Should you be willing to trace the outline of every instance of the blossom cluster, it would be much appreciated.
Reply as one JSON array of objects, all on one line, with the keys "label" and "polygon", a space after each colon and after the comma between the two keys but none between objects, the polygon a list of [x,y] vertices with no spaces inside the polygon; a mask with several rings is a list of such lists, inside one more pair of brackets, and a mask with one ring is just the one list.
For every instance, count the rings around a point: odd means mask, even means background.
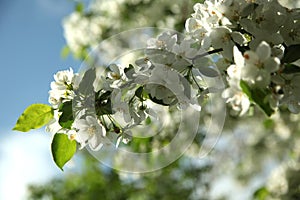
[{"label": "blossom cluster", "polygon": [[[47,130],[54,133],[61,132],[68,134],[69,138],[80,143],[82,148],[88,144],[91,149],[97,151],[105,144],[110,144],[112,140],[118,145],[122,141],[126,143],[132,136],[132,128],[145,124],[146,119],[157,118],[155,106],[177,107],[180,111],[190,106],[199,111],[203,97],[216,89],[206,85],[201,77],[219,78],[222,74],[227,87],[223,92],[223,96],[237,115],[245,115],[252,104],[257,104],[267,115],[271,115],[279,107],[285,107],[294,113],[300,113],[300,96],[298,82],[300,75],[300,67],[295,63],[299,58],[297,52],[300,48],[299,12],[295,9],[288,9],[280,5],[276,0],[260,1],[216,0],[210,0],[194,5],[194,13],[185,23],[186,33],[183,38],[177,33],[165,32],[147,42],[147,46],[144,57],[136,59],[135,63],[125,67],[121,64],[110,64],[106,69],[100,68],[91,68],[85,71],[81,76],[73,73],[72,69],[59,72],[54,76],[55,81],[51,83],[51,88],[49,101],[55,111],[55,117],[48,126]],[[94,36],[98,36],[101,30],[96,24]],[[87,34],[82,33],[79,38],[84,39]],[[88,20],[85,25],[91,27]],[[86,45],[92,41],[85,41]],[[101,21],[94,18],[97,23]]]},{"label": "blossom cluster", "polygon": [[[88,50],[98,45],[103,40],[113,35],[126,30],[129,28],[150,27],[152,26],[157,27],[174,29],[178,26],[181,32],[184,27],[177,25],[183,22],[182,19],[187,18],[192,4],[191,0],[186,1],[176,0],[153,1],[145,0],[96,0],[91,2],[87,8],[83,8],[83,4],[78,4],[77,8],[75,11],[65,18],[63,22],[64,34],[68,47],[73,54],[77,57],[84,53],[82,51]],[[187,16],[182,16],[185,12]],[[143,12],[139,12],[137,11],[143,10]],[[110,23],[114,20],[114,24]]]},{"label": "blossom cluster", "polygon": [[48,131],[54,134],[58,133],[64,133],[68,135],[71,140],[75,140],[80,143],[82,148],[88,145],[92,150],[97,151],[104,145],[113,144],[117,146],[122,142],[127,143],[133,135],[132,130],[137,127],[150,125],[155,126],[151,121],[155,122],[159,114],[159,109],[166,107],[180,111],[190,107],[197,111],[201,110],[201,99],[203,99],[203,93],[207,92],[208,88],[203,81],[201,77],[204,75],[211,77],[219,76],[216,68],[211,61],[203,62],[199,62],[203,57],[194,58],[202,52],[200,49],[194,48],[191,45],[198,43],[192,38],[179,39],[178,33],[166,32],[148,41],[148,46],[145,51],[145,56],[137,59],[134,64],[125,67],[120,64],[110,64],[107,68],[101,67],[96,68],[92,67],[84,71],[81,75],[74,73],[72,69],[59,72],[53,76],[55,80],[51,84],[51,89],[49,93],[49,102],[55,111],[54,118],[47,127]]},{"label": "blossom cluster", "polygon": [[[194,7],[194,12],[191,17],[186,22],[186,28],[188,35],[198,41],[202,48],[207,50],[216,49],[222,49],[218,66],[226,75],[228,83],[228,88],[224,92],[224,96],[231,105],[234,110],[241,115],[246,113],[252,101],[264,108],[275,109],[279,106],[286,106],[292,113],[299,113],[300,105],[300,98],[298,98],[298,88],[296,83],[300,70],[299,66],[291,63],[298,60],[297,51],[299,51],[300,37],[299,21],[300,15],[297,9],[288,9],[280,5],[277,0],[256,1],[220,0],[205,1],[203,4],[197,3]],[[251,90],[263,94],[258,97],[252,97]],[[245,84],[250,91],[246,92],[241,86],[241,80]]]}]

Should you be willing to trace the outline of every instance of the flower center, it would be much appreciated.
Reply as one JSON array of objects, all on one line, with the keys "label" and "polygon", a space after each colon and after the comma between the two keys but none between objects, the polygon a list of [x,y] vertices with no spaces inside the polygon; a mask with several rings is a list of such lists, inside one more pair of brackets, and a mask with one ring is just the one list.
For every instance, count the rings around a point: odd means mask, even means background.
[{"label": "flower center", "polygon": [[118,74],[113,72],[112,71],[111,75],[113,79],[118,80],[122,77]]},{"label": "flower center", "polygon": [[87,131],[88,131],[89,136],[93,136],[96,132],[96,127],[94,126],[90,126]]},{"label": "flower center", "polygon": [[76,136],[76,134],[71,134],[70,136],[70,140],[75,140]]}]

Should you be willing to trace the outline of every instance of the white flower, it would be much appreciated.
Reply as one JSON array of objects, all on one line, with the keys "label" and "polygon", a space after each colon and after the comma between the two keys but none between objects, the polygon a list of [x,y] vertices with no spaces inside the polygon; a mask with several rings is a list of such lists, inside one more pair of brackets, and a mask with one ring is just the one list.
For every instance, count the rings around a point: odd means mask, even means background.
[{"label": "white flower", "polygon": [[124,71],[124,67],[118,64],[112,64],[109,66],[110,72],[109,71],[107,75],[108,77],[112,82],[110,85],[111,88],[119,88],[122,84],[124,82],[128,79],[127,78]]},{"label": "white flower", "polygon": [[[246,1],[236,0],[223,0],[217,5],[216,6],[219,12],[221,12],[227,19],[228,17],[228,21],[232,22],[230,23],[239,21],[245,11],[249,11],[244,9],[249,5]],[[225,25],[224,23],[221,25]],[[228,23],[227,20],[226,22]]]},{"label": "white flower", "polygon": [[173,102],[175,98],[174,94],[175,95],[182,93],[184,88],[183,87],[180,83],[180,80],[177,72],[171,69],[167,66],[163,66],[157,64],[153,70],[151,75],[149,78],[149,83],[150,84],[146,85],[146,89],[150,91],[151,96],[163,101],[165,104],[169,104]]},{"label": "white flower", "polygon": [[240,116],[244,115],[249,109],[250,105],[250,101],[246,95],[242,90],[240,86],[241,74],[245,64],[243,55],[242,54],[238,49],[236,46],[233,49],[234,56],[234,60],[235,64],[229,66],[227,70],[229,87],[223,92],[222,96],[227,99],[227,103],[230,103],[231,106],[234,111],[238,112]]},{"label": "white flower", "polygon": [[[184,58],[183,55],[191,53],[193,53],[190,49],[189,52],[185,52],[184,50],[181,52],[177,52],[182,54],[181,55],[177,55],[175,54],[177,53],[164,50],[155,50],[151,49],[146,51],[146,54],[149,60],[152,64],[153,65],[165,65],[178,71],[179,72],[180,72],[187,68],[186,67],[191,65],[191,62]],[[148,71],[149,73],[149,69],[147,69]]]},{"label": "white flower", "polygon": [[69,70],[65,70],[57,72],[54,76],[55,82],[59,84],[63,84],[64,86],[72,84],[74,80],[74,73],[71,67]]},{"label": "white flower", "polygon": [[231,60],[232,60],[232,55],[233,57],[232,51],[234,44],[234,43],[231,38],[232,30],[226,27],[216,27],[218,28],[213,28],[211,34],[210,32],[210,36],[212,43],[212,47],[213,45],[214,49],[223,49],[222,54],[226,59]]},{"label": "white flower", "polygon": [[194,7],[195,13],[191,16],[197,19],[199,19],[203,21],[207,21],[210,25],[211,27],[216,26],[220,23],[221,24],[225,25],[228,23],[228,19],[222,15],[222,14],[217,8],[217,2],[214,3],[210,1],[206,1],[202,4],[198,3],[194,5]]},{"label": "white flower", "polygon": [[281,5],[290,9],[294,8],[298,8],[300,7],[300,3],[299,1],[291,0],[278,0],[278,1]]},{"label": "white flower", "polygon": [[125,122],[128,123],[131,121],[131,117],[129,109],[129,106],[127,102],[123,101],[122,100],[122,93],[121,89],[115,88],[112,92],[111,97],[112,107],[113,111],[114,111],[118,114],[122,114]]},{"label": "white flower", "polygon": [[198,50],[192,46],[195,44],[197,45],[197,41],[193,39],[185,39],[181,41],[177,41],[177,35],[171,35],[167,32],[165,32],[156,39],[151,39],[153,40],[148,41],[148,44],[152,44],[144,51],[148,58],[144,59],[139,59],[137,64],[143,67],[144,70],[148,70],[151,65],[149,66],[148,61],[154,65],[159,64],[166,65],[172,68],[177,70],[179,72],[183,71],[187,67],[191,65],[191,59],[197,55]]},{"label": "white flower", "polygon": [[200,42],[202,50],[203,49],[207,49],[209,48],[211,44],[211,40],[209,36],[211,29],[208,24],[204,21],[199,20],[194,18],[190,18],[186,20],[185,27],[187,31],[192,37]]},{"label": "white flower", "polygon": [[287,165],[282,165],[276,168],[272,171],[266,186],[267,186],[267,189],[273,193],[279,195],[285,194],[288,190],[288,183],[286,177],[286,171],[288,167]]},{"label": "white flower", "polygon": [[233,110],[238,112],[240,116],[244,115],[249,109],[250,105],[250,102],[248,98],[244,92],[242,90],[239,85],[239,84],[240,83],[235,80],[229,80],[229,87],[223,92],[222,97],[227,99],[227,103],[231,103],[230,104]]},{"label": "white flower", "polygon": [[286,19],[286,9],[280,5],[277,1],[270,1],[270,2],[259,5],[255,10],[254,14],[253,15],[252,21],[256,23],[256,27],[259,29],[265,30],[269,32],[270,33],[274,33],[278,31],[281,26],[285,23]]},{"label": "white flower", "polygon": [[88,144],[90,148],[94,151],[98,151],[103,145],[103,143],[107,142],[106,135],[106,131],[105,127],[101,124],[99,123],[97,119],[91,116],[88,116],[84,119],[76,119],[73,124],[74,128],[78,130],[75,137],[76,141],[80,143],[81,145],[81,149],[85,147]]},{"label": "white flower", "polygon": [[245,64],[244,58],[242,54],[236,46],[234,46],[233,51],[234,56],[234,60],[235,64],[229,66],[227,70],[227,73],[230,79],[234,79],[238,82],[240,81],[241,77],[242,69],[244,68],[244,64]]},{"label": "white flower", "polygon": [[270,84],[271,78],[271,74],[279,69],[280,61],[277,57],[271,57],[271,49],[267,42],[262,42],[257,48],[255,52],[253,51],[248,51],[244,52],[245,66],[242,71],[242,78],[250,83],[263,88]]},{"label": "white flower", "polygon": [[168,104],[170,104],[176,100],[176,95],[180,95],[183,93],[184,89],[183,85],[181,83],[178,72],[174,70],[170,66],[162,64],[155,63],[150,71],[150,74],[137,74],[135,81],[136,83],[141,84],[145,86],[145,90],[150,94],[152,98],[156,98],[158,100],[162,100],[164,104],[170,105]]},{"label": "white flower", "polygon": [[159,49],[172,50],[173,47],[177,41],[177,36],[176,34],[172,34],[169,32],[165,32],[161,34],[156,38],[158,39],[149,39],[151,40],[147,41],[148,47],[149,48]]},{"label": "white flower", "polygon": [[60,125],[58,121],[60,116],[60,114],[58,110],[54,110],[54,117],[45,127],[45,131],[51,133],[51,134],[55,134],[59,131],[62,131],[62,127]]},{"label": "white flower", "polygon": [[[194,32],[199,29],[201,29],[205,30],[206,33],[207,31],[205,25],[206,25],[203,21],[198,19],[192,18],[188,18],[185,23],[185,28],[188,33],[190,33]],[[208,25],[207,26],[208,28]]]},{"label": "white flower", "polygon": [[54,80],[56,81],[51,82],[51,89],[49,92],[49,102],[53,107],[57,108],[58,105],[62,102],[73,99],[74,95],[74,93],[73,89],[75,80],[77,76],[77,74],[74,74],[73,70],[70,68],[69,70],[65,70],[57,72],[54,76]]},{"label": "white flower", "polygon": [[196,56],[198,52],[197,49],[193,48],[192,49],[192,45],[196,43],[196,41],[192,39],[186,39],[182,41],[181,40],[180,44],[175,44],[173,48],[173,52],[177,55],[187,58],[192,58]]},{"label": "white flower", "polygon": [[94,15],[90,17],[87,17],[77,12],[74,12],[69,16],[65,18],[63,22],[64,34],[66,41],[72,52],[76,53],[81,50],[82,47],[89,46],[87,45],[97,44],[98,37],[102,34],[102,28],[101,30],[102,21],[100,16]]}]

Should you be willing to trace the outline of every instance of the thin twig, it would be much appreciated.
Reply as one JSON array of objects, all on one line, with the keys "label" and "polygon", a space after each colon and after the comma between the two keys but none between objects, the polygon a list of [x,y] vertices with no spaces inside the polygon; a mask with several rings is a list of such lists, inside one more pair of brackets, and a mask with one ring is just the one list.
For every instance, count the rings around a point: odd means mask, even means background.
[{"label": "thin twig", "polygon": [[223,49],[222,48],[218,49],[215,49],[204,53],[196,56],[193,58],[188,58],[191,59],[193,64],[194,64],[194,61],[199,58],[209,55],[223,51]]}]

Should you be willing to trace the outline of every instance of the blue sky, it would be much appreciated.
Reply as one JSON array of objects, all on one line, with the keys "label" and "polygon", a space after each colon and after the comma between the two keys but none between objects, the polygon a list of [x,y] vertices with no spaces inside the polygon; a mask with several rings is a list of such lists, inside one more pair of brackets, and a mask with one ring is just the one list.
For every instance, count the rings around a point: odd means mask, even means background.
[{"label": "blue sky", "polygon": [[63,17],[71,13],[74,7],[74,3],[69,0],[0,0],[0,64],[1,68],[0,87],[1,94],[0,105],[0,188],[0,199],[23,199],[25,192],[27,182],[33,182],[44,181],[55,175],[64,175],[55,166],[51,158],[50,148],[51,136],[43,131],[43,129],[27,133],[23,133],[11,131],[16,121],[25,108],[31,104],[36,103],[47,103],[49,87],[55,73],[59,70],[66,69],[72,67],[77,70],[80,64],[71,57],[65,60],[60,57],[60,52],[65,43],[63,36],[62,21]]},{"label": "blue sky", "polygon": [[0,81],[0,90],[4,92],[1,101],[1,111],[0,120],[1,128],[9,128],[13,127],[17,117],[29,104],[38,102],[47,103],[49,86],[55,72],[62,69],[66,69],[71,66],[76,68],[79,64],[71,58],[64,60],[60,58],[60,51],[65,42],[63,36],[63,30],[61,24],[62,18],[71,12],[74,5],[71,1],[63,0],[30,0],[26,1],[22,0],[8,0],[0,5],[1,9],[0,22],[0,49],[1,67],[2,73]]}]

